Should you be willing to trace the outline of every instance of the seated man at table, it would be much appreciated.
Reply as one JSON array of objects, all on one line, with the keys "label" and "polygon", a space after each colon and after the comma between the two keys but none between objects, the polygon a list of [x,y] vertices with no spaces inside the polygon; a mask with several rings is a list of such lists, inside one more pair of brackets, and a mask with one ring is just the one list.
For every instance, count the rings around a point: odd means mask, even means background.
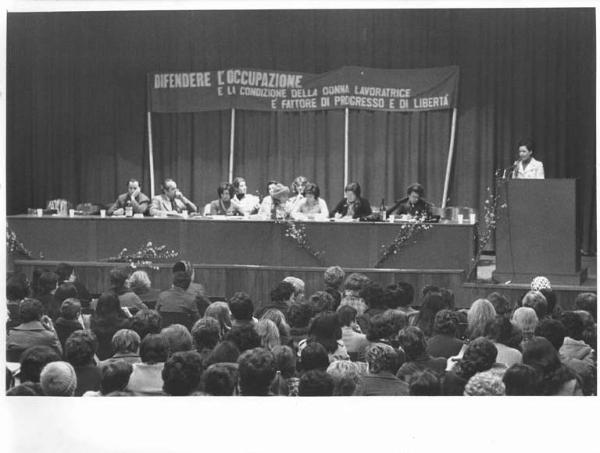
[{"label": "seated man at table", "polygon": [[248,214],[249,215],[256,214],[260,206],[260,200],[258,196],[247,193],[247,187],[246,180],[241,177],[237,177],[233,180],[232,184],[235,191],[234,199],[239,205],[244,215]]},{"label": "seated man at table", "polygon": [[229,216],[240,215],[244,215],[244,214],[234,195],[234,189],[232,185],[227,182],[223,182],[218,187],[217,191],[219,199],[211,201],[210,206],[210,215],[224,215]]},{"label": "seated man at table", "polygon": [[107,215],[124,215],[126,206],[130,203],[134,214],[140,213],[141,214],[145,214],[148,209],[150,201],[149,197],[142,193],[140,187],[139,182],[135,179],[130,179],[128,182],[128,189],[126,193],[119,195],[117,199],[107,211]]},{"label": "seated man at table", "polygon": [[333,217],[337,219],[341,218],[364,219],[372,213],[372,209],[368,200],[361,197],[361,186],[356,182],[352,182],[347,184],[344,190],[345,192],[345,196],[336,206],[334,210],[330,212],[329,217]]},{"label": "seated man at table", "polygon": [[424,189],[422,185],[415,183],[408,187],[407,192],[407,197],[397,201],[395,205],[386,211],[387,216],[393,214],[410,218],[423,218],[427,219],[431,217],[432,213],[432,205],[425,200],[424,199]]},{"label": "seated man at table", "polygon": [[198,207],[188,199],[178,190],[176,182],[170,178],[166,178],[163,182],[161,186],[163,193],[154,197],[153,197],[150,209],[150,216],[170,216],[181,217],[184,210],[191,212],[196,212]]}]

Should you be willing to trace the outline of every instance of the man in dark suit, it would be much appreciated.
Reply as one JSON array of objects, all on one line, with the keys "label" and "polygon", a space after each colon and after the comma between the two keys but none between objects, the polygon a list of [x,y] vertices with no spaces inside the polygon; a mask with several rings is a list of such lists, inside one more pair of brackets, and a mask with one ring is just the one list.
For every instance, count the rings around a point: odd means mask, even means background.
[{"label": "man in dark suit", "polygon": [[424,189],[422,185],[415,183],[408,187],[407,192],[407,197],[400,200],[393,206],[386,211],[387,216],[394,214],[400,216],[409,216],[412,218],[420,218],[424,217],[426,219],[430,218],[432,214],[432,205],[425,200],[424,199]]},{"label": "man in dark suit", "polygon": [[119,195],[117,199],[107,211],[107,215],[125,215],[125,209],[129,204],[132,209],[132,213],[146,214],[149,207],[150,200],[148,196],[142,193],[140,187],[139,182],[135,179],[130,179],[128,182],[128,190],[126,193]]},{"label": "man in dark suit", "polygon": [[190,326],[200,317],[195,294],[191,294],[186,291],[190,285],[191,279],[189,273],[178,271],[173,274],[173,282],[172,287],[160,293],[157,301],[156,310],[164,317],[165,313],[170,314],[187,314],[186,327]]}]

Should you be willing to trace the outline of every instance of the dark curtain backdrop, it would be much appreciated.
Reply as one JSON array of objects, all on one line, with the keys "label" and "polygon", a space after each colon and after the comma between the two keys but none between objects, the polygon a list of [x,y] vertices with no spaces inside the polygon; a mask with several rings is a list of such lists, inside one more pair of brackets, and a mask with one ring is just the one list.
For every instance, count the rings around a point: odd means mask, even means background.
[{"label": "dark curtain backdrop", "polygon": [[[496,168],[509,166],[515,158],[517,139],[530,134],[536,142],[536,157],[543,161],[549,178],[580,178],[582,185],[580,204],[584,251],[596,251],[595,98],[595,18],[593,9],[532,9],[524,10],[222,11],[43,13],[10,13],[7,22],[7,213],[16,213],[44,205],[48,199],[61,196],[74,201],[110,202],[124,189],[128,177],[140,177],[144,191],[149,192],[145,73],[152,71],[212,70],[230,67],[244,67],[318,73],[349,65],[395,69],[453,65],[460,66],[459,111],[449,205],[481,207]],[[448,147],[451,113],[447,111],[414,114],[352,111],[350,115],[350,177],[362,183],[365,195],[375,204],[401,197],[407,185],[417,180],[426,186],[428,199],[440,205]],[[342,195],[344,112],[284,113],[236,112],[236,175],[246,175],[251,191],[264,193],[266,180],[276,178],[288,183],[299,173],[317,181],[330,205]],[[216,185],[227,177],[231,112],[213,112],[200,114],[152,115],[157,183],[164,175],[172,177],[200,206],[216,197]]]}]

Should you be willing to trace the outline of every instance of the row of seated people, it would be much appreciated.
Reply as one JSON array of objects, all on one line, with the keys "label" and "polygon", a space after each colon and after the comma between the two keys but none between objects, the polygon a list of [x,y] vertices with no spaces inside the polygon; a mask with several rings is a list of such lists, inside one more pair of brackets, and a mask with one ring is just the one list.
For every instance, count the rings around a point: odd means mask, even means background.
[{"label": "row of seated people", "polygon": [[[531,289],[514,307],[498,293],[474,301],[468,310],[455,310],[451,291],[428,286],[422,290],[419,311],[411,307],[415,292],[409,284],[394,284],[383,288],[360,273],[346,276],[341,268],[333,267],[324,272],[324,289],[305,298],[303,281],[290,277],[273,288],[271,302],[257,309],[247,293],[238,292],[226,301],[212,302],[192,326],[164,323],[164,311],[144,308],[131,317],[121,309],[117,295],[107,292],[99,298],[87,328],[81,320],[77,298],[66,299],[61,305],[61,316],[79,324],[61,345],[51,319],[43,318],[41,302],[26,298],[19,304],[23,323],[37,323],[54,342],[28,343],[8,376],[8,395],[288,395],[580,395],[596,394],[596,294],[586,293],[577,296],[574,311],[562,311],[546,278],[534,279]],[[9,330],[6,348],[10,349],[17,342]],[[98,347],[109,338],[110,350]]]}]

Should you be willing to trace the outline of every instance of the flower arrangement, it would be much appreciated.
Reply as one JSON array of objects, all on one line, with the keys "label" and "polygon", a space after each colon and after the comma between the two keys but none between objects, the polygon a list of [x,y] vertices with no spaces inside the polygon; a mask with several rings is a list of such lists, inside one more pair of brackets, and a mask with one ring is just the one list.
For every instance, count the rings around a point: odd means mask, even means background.
[{"label": "flower arrangement", "polygon": [[325,253],[319,250],[315,250],[310,243],[307,236],[305,225],[296,223],[293,219],[276,219],[275,222],[284,225],[284,236],[295,242],[297,246],[305,250],[314,257],[321,266],[325,265],[322,257]]},{"label": "flower arrangement", "polygon": [[21,256],[28,259],[33,259],[32,252],[26,248],[24,244],[18,240],[16,233],[7,225],[7,251],[9,255],[16,255]]},{"label": "flower arrangement", "polygon": [[431,228],[433,224],[425,223],[424,218],[417,218],[415,222],[403,223],[400,226],[398,232],[390,244],[381,246],[382,251],[380,257],[374,266],[376,268],[380,267],[390,256],[398,254],[403,247],[410,241],[413,243],[417,242],[416,237],[418,234]]},{"label": "flower arrangement", "polygon": [[148,242],[136,251],[130,253],[127,248],[123,248],[117,256],[107,258],[103,261],[117,263],[129,263],[132,268],[145,267],[156,270],[159,268],[153,264],[158,261],[170,261],[177,257],[180,253],[173,250],[167,250],[166,245],[154,246],[152,242]]}]

